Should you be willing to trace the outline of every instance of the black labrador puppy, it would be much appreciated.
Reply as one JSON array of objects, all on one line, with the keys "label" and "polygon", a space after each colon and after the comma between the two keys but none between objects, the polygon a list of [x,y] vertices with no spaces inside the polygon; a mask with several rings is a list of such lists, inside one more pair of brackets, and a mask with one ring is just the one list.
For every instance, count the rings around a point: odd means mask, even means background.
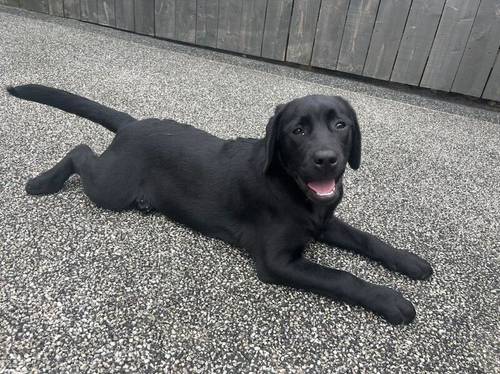
[{"label": "black labrador puppy", "polygon": [[362,254],[414,279],[428,279],[433,271],[428,262],[411,253],[396,249],[371,235],[353,228],[334,217],[333,213],[343,194],[343,176],[347,163],[355,170],[360,166],[361,150],[361,137],[356,115],[349,103],[339,97],[323,96],[306,96],[277,107],[273,116],[268,122],[265,139],[247,139],[223,140],[193,127],[170,120],[149,119],[137,120],[129,115],[61,90],[37,85],[8,87],[9,92],[16,97],[49,105],[91,120],[116,133],[114,140],[102,155],[98,156],[86,145],[78,145],[51,169],[28,181],[26,191],[32,195],[57,193],[72,174],[79,173],[86,195],[98,206],[116,211],[134,208],[144,211],[158,211],[200,232],[247,250],[255,260],[258,276],[262,281],[299,288],[364,307],[380,315],[392,324],[409,323],[415,318],[415,310],[411,303],[395,290],[366,282],[349,273],[321,266],[304,258],[303,250],[312,239]]}]

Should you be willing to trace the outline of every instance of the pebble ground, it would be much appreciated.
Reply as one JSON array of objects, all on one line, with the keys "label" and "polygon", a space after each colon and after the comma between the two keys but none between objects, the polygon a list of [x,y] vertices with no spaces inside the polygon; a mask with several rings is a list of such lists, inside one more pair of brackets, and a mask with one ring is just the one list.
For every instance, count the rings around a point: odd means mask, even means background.
[{"label": "pebble ground", "polygon": [[78,177],[73,177],[59,194],[43,197],[26,196],[24,189],[25,180],[52,166],[70,149],[83,142],[102,153],[113,136],[100,126],[49,107],[10,98],[3,89],[0,97],[0,372],[12,373],[113,372],[135,372],[376,373],[499,373],[499,366],[500,129],[498,112],[371,86],[365,84],[173,44],[74,21],[33,14],[0,6],[0,86],[39,83],[66,89],[128,112],[137,117],[168,117],[191,124],[222,137],[263,136],[265,124],[275,105],[311,93],[341,95],[350,100],[358,112],[363,134],[363,156],[360,171],[347,171],[345,199],[338,212],[343,219],[401,248],[411,250],[431,261],[436,272],[430,281],[413,281],[353,254],[313,243],[306,254],[320,263],[350,271],[365,279],[397,288],[416,304],[416,322],[395,328],[369,312],[314,295],[258,282],[251,259],[233,247],[200,235],[161,216],[131,212],[119,214],[96,208],[83,194]]}]

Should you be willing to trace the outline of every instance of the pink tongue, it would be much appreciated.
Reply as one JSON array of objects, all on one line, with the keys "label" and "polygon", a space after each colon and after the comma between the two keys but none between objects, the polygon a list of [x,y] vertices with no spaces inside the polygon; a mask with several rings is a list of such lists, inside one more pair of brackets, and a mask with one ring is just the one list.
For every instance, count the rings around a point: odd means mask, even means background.
[{"label": "pink tongue", "polygon": [[329,194],[333,191],[335,190],[335,180],[330,180],[332,181],[311,182],[308,183],[307,186],[319,195],[324,195]]}]

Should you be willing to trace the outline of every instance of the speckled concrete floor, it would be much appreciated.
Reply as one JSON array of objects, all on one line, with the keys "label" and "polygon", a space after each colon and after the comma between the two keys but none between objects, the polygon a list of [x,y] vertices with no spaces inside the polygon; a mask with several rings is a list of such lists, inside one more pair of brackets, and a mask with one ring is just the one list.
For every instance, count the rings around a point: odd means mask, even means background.
[{"label": "speckled concrete floor", "polygon": [[436,274],[427,282],[411,281],[360,257],[313,243],[307,255],[319,262],[353,272],[362,278],[397,288],[415,303],[418,319],[409,326],[393,327],[369,312],[306,293],[259,283],[250,259],[224,243],[205,238],[161,216],[130,212],[118,214],[96,208],[84,197],[77,177],[72,179],[61,193],[43,198],[24,195],[24,181],[56,163],[69,149],[82,142],[101,152],[113,137],[99,126],[48,107],[21,101],[0,92],[0,372],[144,371],[187,372],[408,372],[499,372],[499,322],[500,138],[499,113],[402,93],[399,101],[397,92],[339,78],[327,77],[186,47],[77,22],[0,8],[0,86],[34,82],[71,90],[140,117],[170,117],[190,123],[222,137],[263,136],[264,126],[275,104],[310,93],[339,94],[350,100],[358,112],[364,137],[362,168],[346,175],[346,197],[338,214],[359,228],[368,230],[397,246],[421,254],[433,264]]}]

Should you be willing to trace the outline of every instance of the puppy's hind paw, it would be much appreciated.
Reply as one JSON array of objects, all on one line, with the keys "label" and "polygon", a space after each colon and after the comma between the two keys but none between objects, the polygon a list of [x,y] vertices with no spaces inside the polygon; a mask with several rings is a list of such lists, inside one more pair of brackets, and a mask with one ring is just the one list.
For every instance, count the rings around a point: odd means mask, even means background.
[{"label": "puppy's hind paw", "polygon": [[28,180],[25,186],[25,189],[28,195],[44,195],[53,194],[59,191],[62,187],[62,183],[57,183],[58,181],[52,176],[47,175],[46,173],[43,173],[38,176],[34,178]]}]

